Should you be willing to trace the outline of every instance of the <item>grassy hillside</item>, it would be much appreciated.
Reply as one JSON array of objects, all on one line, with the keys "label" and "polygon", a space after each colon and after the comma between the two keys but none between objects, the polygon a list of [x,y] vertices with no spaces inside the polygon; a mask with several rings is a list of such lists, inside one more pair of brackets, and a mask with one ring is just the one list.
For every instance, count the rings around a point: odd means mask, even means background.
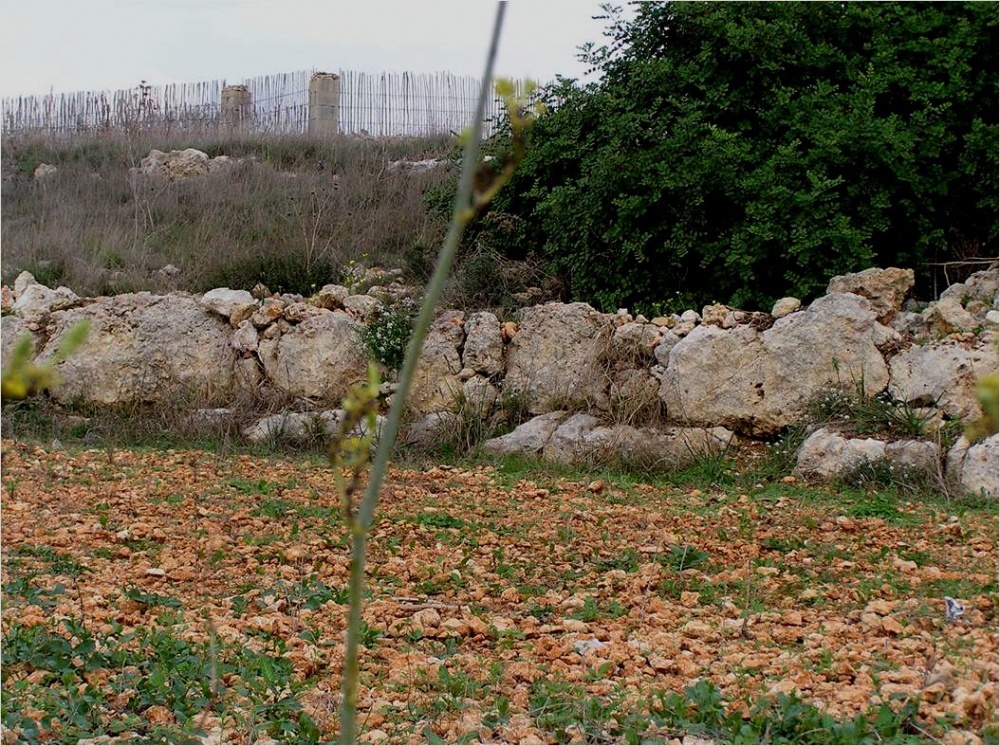
[{"label": "grassy hillside", "polygon": [[[3,176],[2,205],[3,281],[9,283],[22,269],[32,271],[38,280],[51,286],[65,284],[80,294],[106,294],[139,290],[163,291],[177,288],[196,292],[222,285],[251,288],[260,280],[276,291],[308,292],[311,286],[337,281],[350,261],[405,267],[418,276],[436,248],[445,226],[442,218],[427,211],[422,198],[426,189],[444,180],[446,169],[389,171],[389,162],[437,157],[450,150],[449,138],[340,138],[321,140],[304,136],[250,136],[238,139],[204,136],[184,137],[182,133],[166,137],[107,135],[68,139],[6,138],[2,146]],[[131,178],[130,172],[152,148],[166,150],[188,148],[244,160],[242,164],[210,176],[170,182]],[[58,172],[47,180],[32,179],[33,170],[42,162],[58,166]],[[175,275],[161,272],[168,264],[180,269]]]}]

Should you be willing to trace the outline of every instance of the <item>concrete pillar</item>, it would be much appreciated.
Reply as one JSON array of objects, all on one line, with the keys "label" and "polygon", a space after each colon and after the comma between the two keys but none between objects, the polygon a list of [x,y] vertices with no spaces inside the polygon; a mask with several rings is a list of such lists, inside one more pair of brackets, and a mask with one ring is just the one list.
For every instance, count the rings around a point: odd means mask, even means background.
[{"label": "concrete pillar", "polygon": [[340,128],[340,99],[341,81],[338,75],[329,73],[317,72],[312,76],[309,86],[309,106],[308,133],[314,135],[334,135],[338,133]]},{"label": "concrete pillar", "polygon": [[222,122],[225,129],[231,133],[244,131],[249,125],[252,114],[252,96],[250,91],[246,86],[238,85],[230,85],[223,88],[221,96]]}]

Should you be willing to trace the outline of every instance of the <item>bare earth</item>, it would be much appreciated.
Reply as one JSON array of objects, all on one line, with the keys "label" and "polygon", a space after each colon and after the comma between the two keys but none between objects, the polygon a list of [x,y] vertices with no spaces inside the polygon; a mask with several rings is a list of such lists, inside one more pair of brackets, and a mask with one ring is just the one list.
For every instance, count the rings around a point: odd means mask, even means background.
[{"label": "bare earth", "polygon": [[[712,681],[735,708],[763,694],[795,693],[839,718],[851,717],[900,693],[919,699],[919,721],[928,734],[974,740],[996,732],[998,689],[997,520],[990,510],[950,513],[948,506],[857,504],[795,484],[772,484],[746,493],[644,485],[589,474],[513,473],[492,466],[395,469],[387,482],[370,546],[366,648],[362,652],[362,740],[536,742],[563,740],[620,740],[623,713],[647,713],[658,693],[678,692],[700,678]],[[101,690],[91,721],[117,723],[123,741],[160,728],[199,728],[215,741],[284,740],[268,723],[276,710],[257,709],[245,674],[222,665],[235,650],[266,653],[289,663],[284,691],[261,694],[263,702],[292,696],[326,741],[336,736],[349,553],[328,467],[321,463],[184,451],[56,451],[9,441],[3,443],[3,554],[4,708],[41,723],[63,671],[17,651],[33,626],[75,641],[64,620],[77,620],[88,634],[125,643],[131,631],[157,628],[197,647],[216,638],[220,665],[204,669],[216,690],[197,718],[186,720],[168,701],[140,697],[141,685],[123,683],[124,671],[85,662],[83,652],[64,663],[73,686]],[[61,741],[71,723],[63,717],[38,729],[41,741]],[[663,742],[683,735],[650,720],[641,736]],[[955,622],[945,619],[944,595],[958,599],[967,609]],[[591,700],[610,707],[601,718],[571,709]],[[25,737],[5,714],[4,742]]]}]

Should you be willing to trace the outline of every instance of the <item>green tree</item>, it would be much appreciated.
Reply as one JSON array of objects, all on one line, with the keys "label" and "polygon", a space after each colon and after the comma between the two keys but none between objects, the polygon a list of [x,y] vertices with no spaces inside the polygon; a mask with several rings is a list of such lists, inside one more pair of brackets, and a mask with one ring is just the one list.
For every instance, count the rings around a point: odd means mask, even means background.
[{"label": "green tree", "polygon": [[[725,3],[641,3],[633,19],[623,20],[618,9],[607,6],[608,43],[580,48],[602,77],[587,86],[565,79],[541,92],[549,110],[535,125],[520,170],[470,234],[515,259],[532,250],[547,258],[552,268],[567,279],[573,296],[609,310],[619,307],[676,309],[717,300],[746,308],[765,307],[782,294],[810,298],[822,292],[830,276],[876,265],[913,267],[925,284],[930,278],[929,262],[993,252],[997,236],[998,45],[996,5],[985,3]],[[500,152],[507,146],[502,136],[491,145]]]}]

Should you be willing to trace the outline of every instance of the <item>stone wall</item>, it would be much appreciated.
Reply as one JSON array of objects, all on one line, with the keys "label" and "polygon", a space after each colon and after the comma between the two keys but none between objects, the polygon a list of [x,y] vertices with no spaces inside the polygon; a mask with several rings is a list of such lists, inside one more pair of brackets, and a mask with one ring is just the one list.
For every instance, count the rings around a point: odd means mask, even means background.
[{"label": "stone wall", "polygon": [[[979,417],[976,382],[997,369],[998,270],[976,273],[924,308],[905,300],[913,284],[913,271],[889,268],[833,278],[825,295],[803,308],[797,299],[781,299],[768,314],[714,305],[673,316],[648,319],[626,313],[603,314],[582,303],[540,305],[521,309],[518,322],[502,321],[492,313],[448,311],[438,317],[425,344],[409,406],[413,419],[409,437],[414,442],[433,440],[455,425],[456,407],[473,401],[484,418],[505,400],[518,399],[536,418],[484,446],[489,451],[536,453],[560,461],[587,461],[612,455],[670,467],[743,438],[773,438],[790,425],[808,424],[811,402],[837,388],[888,394],[927,420],[929,437],[911,446],[860,438],[829,424],[813,433],[800,451],[799,472],[826,479],[866,459],[886,459],[927,468],[950,469],[959,483],[996,494],[996,437],[979,444],[958,443],[949,454],[940,453],[932,436],[940,425]],[[141,293],[104,298],[79,298],[67,288],[48,289],[24,272],[4,294],[2,341],[4,360],[19,335],[31,333],[38,358],[51,357],[66,331],[85,317],[93,325],[84,349],[58,366],[61,383],[50,392],[56,402],[155,402],[175,399],[179,392],[208,401],[239,393],[264,396],[269,390],[300,398],[297,420],[314,416],[342,398],[351,384],[364,378],[367,365],[359,334],[381,307],[413,293],[388,273],[374,277],[368,294],[353,294],[344,286],[328,285],[312,298],[219,288],[202,295]]]}]

